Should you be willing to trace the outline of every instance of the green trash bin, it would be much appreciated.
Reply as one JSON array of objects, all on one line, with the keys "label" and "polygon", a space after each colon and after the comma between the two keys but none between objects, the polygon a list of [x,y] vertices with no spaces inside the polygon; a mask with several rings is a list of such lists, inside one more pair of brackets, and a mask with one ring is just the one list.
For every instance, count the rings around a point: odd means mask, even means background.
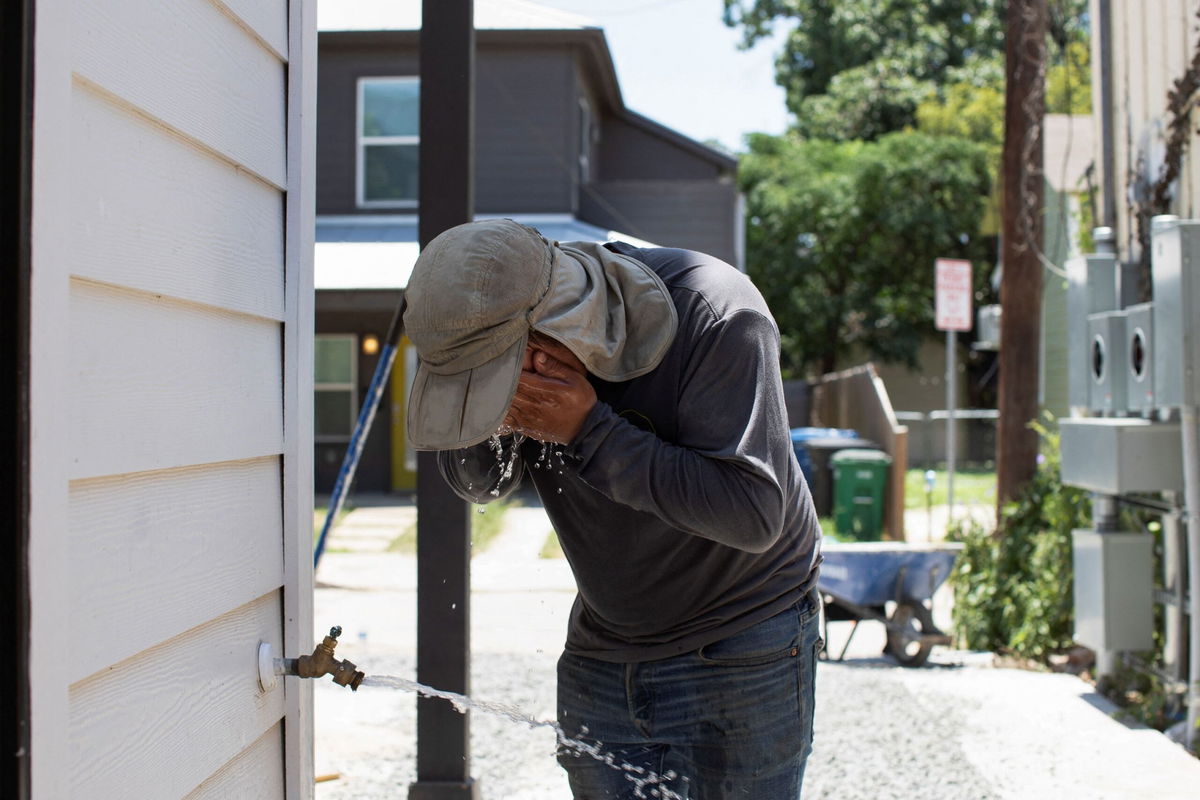
[{"label": "green trash bin", "polygon": [[837,452],[830,458],[833,474],[834,504],[834,520],[837,533],[861,541],[876,541],[881,538],[887,476],[892,460],[887,453],[876,450],[849,449]]}]

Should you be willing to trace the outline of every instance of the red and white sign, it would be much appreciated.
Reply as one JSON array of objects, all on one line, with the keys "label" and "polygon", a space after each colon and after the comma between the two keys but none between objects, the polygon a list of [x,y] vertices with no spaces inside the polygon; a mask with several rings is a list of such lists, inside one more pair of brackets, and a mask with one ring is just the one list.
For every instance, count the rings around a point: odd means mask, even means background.
[{"label": "red and white sign", "polygon": [[937,330],[948,331],[970,331],[972,327],[972,300],[973,288],[971,263],[965,260],[951,259],[937,259],[935,263],[936,274],[935,289],[935,322]]}]

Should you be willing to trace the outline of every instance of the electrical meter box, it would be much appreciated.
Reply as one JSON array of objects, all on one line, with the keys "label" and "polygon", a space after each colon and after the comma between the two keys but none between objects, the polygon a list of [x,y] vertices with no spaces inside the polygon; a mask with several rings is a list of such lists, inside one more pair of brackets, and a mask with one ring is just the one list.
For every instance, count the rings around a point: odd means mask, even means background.
[{"label": "electrical meter box", "polygon": [[1125,333],[1126,337],[1126,400],[1129,410],[1142,412],[1153,411],[1156,407],[1154,368],[1153,302],[1126,307]]},{"label": "electrical meter box", "polygon": [[1137,651],[1153,649],[1153,550],[1154,538],[1150,534],[1075,530],[1073,536],[1075,641],[1097,651]]},{"label": "electrical meter box", "polygon": [[[1087,363],[1090,371],[1090,389],[1087,407],[1094,411],[1108,413],[1123,412],[1127,410],[1126,397],[1127,377],[1125,329],[1126,315],[1125,311],[1107,311],[1089,315],[1087,325],[1089,346],[1086,352]],[[1085,353],[1074,352],[1075,358],[1084,357]]]},{"label": "electrical meter box", "polygon": [[1155,340],[1154,355],[1155,402],[1160,407],[1167,408],[1200,403],[1200,283],[1200,221],[1174,221],[1154,225],[1152,237],[1152,271],[1154,299],[1153,322]]},{"label": "electrical meter box", "polygon": [[1090,338],[1088,334],[1088,317],[1096,313],[1117,309],[1117,262],[1113,254],[1090,254],[1067,260],[1065,265],[1068,277],[1068,348],[1070,355],[1068,373],[1069,404],[1073,407],[1083,408],[1089,406],[1092,380],[1088,363],[1083,354],[1090,351]]},{"label": "electrical meter box", "polygon": [[1001,333],[1001,306],[997,304],[981,305],[976,312],[976,342],[972,348],[976,350],[983,350],[998,351]]},{"label": "electrical meter box", "polygon": [[1064,484],[1103,494],[1115,495],[1133,492],[1184,491],[1181,426],[1179,422],[1160,422],[1140,417],[1063,418],[1059,422],[1061,450],[1060,476]]}]

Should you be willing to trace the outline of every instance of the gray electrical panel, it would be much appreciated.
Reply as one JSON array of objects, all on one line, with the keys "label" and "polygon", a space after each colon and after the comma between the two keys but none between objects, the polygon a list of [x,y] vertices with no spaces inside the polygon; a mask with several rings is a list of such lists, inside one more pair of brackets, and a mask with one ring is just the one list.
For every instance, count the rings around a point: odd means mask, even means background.
[{"label": "gray electrical panel", "polygon": [[1196,319],[1200,312],[1200,221],[1183,221],[1173,220],[1154,225],[1152,247],[1152,270],[1154,297],[1153,323],[1156,345],[1153,352],[1156,404],[1165,408],[1197,404],[1200,400],[1200,320]]},{"label": "gray electrical panel", "polygon": [[1068,276],[1068,351],[1070,355],[1068,373],[1069,404],[1073,407],[1082,408],[1088,407],[1092,380],[1087,359],[1081,355],[1091,350],[1088,332],[1088,317],[1095,313],[1117,309],[1117,262],[1113,254],[1090,254],[1068,260],[1065,265]]},{"label": "gray electrical panel", "polygon": [[1126,312],[1125,328],[1126,348],[1125,358],[1126,366],[1126,400],[1130,411],[1148,412],[1156,408],[1154,369],[1153,303],[1147,303],[1127,307]]},{"label": "gray electrical panel", "polygon": [[1060,420],[1061,465],[1060,471],[1062,483],[1102,494],[1115,495],[1132,492],[1183,491],[1183,465],[1181,428],[1179,422],[1156,422],[1138,417],[1117,418],[1073,418]]},{"label": "gray electrical panel", "polygon": [[1073,534],[1075,641],[1097,651],[1139,651],[1153,649],[1153,551],[1154,539],[1150,534],[1077,530]]},{"label": "gray electrical panel", "polygon": [[[1126,316],[1125,311],[1106,311],[1090,315],[1087,324],[1089,347],[1086,353],[1091,380],[1087,407],[1095,411],[1107,413],[1127,411],[1126,394],[1127,387],[1126,340],[1125,328]],[[1083,354],[1075,353],[1076,358]]]}]

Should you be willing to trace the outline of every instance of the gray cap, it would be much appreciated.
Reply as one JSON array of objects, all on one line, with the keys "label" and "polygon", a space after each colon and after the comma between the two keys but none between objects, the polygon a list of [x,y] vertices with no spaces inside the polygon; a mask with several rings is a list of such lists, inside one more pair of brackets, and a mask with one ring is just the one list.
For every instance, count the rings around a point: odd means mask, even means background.
[{"label": "gray cap", "polygon": [[443,232],[421,251],[406,290],[405,330],[420,358],[409,401],[408,436],[414,448],[443,450],[470,446],[486,439],[500,428],[519,383],[522,359],[530,329],[546,334],[568,347],[592,374],[609,381],[627,380],[655,368],[673,339],[677,322],[674,306],[661,280],[646,265],[592,243],[553,244],[533,229],[508,219],[471,222]]}]

